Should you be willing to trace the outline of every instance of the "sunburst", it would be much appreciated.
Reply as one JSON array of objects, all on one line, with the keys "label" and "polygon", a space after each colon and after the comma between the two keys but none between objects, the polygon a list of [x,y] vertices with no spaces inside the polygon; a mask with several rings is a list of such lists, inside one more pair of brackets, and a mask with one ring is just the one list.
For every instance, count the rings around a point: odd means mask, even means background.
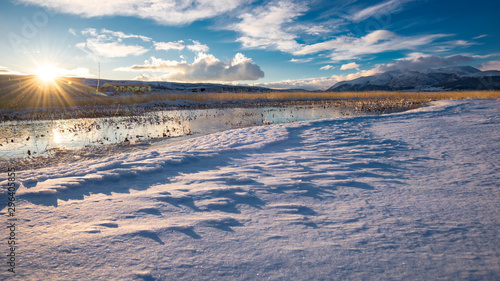
[{"label": "sunburst", "polygon": [[55,79],[60,75],[58,68],[48,65],[42,65],[37,68],[36,72],[35,72],[39,79],[45,82],[49,82],[54,83]]}]

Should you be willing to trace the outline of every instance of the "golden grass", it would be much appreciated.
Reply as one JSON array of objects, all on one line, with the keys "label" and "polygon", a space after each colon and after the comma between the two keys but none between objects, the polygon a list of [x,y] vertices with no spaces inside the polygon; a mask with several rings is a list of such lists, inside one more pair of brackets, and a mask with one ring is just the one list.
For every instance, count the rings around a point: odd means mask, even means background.
[{"label": "golden grass", "polygon": [[424,102],[433,99],[437,100],[448,99],[464,99],[468,98],[479,99],[496,99],[500,98],[500,91],[453,91],[448,92],[278,92],[256,93],[193,93],[171,92],[160,92],[122,96],[100,96],[90,93],[85,93],[65,95],[62,99],[60,95],[55,95],[51,99],[50,94],[45,93],[43,96],[43,105],[40,101],[40,97],[34,96],[28,99],[23,99],[19,100],[15,103],[9,102],[10,98],[4,96],[0,98],[0,108],[11,108],[11,109],[42,106],[53,106],[57,107],[78,106],[92,106],[99,105],[103,106],[118,105],[132,105],[158,101],[176,101],[181,100],[201,102],[213,102],[235,100],[248,100],[263,99],[268,100],[273,99],[284,100],[303,99],[301,100],[314,99],[336,99],[369,98],[406,99],[420,102]]},{"label": "golden grass", "polygon": [[419,101],[423,101],[431,99],[464,99],[468,98],[481,99],[495,99],[500,98],[500,91],[456,91],[452,92],[280,92],[258,93],[225,93],[203,94],[172,94],[166,96],[168,100],[182,100],[205,101],[219,101],[245,99],[281,99],[285,100],[298,99],[310,99],[319,98],[326,99],[361,98],[386,98],[409,99]]},{"label": "golden grass", "polygon": [[129,105],[154,101],[174,101],[181,100],[203,102],[211,102],[235,100],[276,99],[282,100],[305,99],[338,99],[361,98],[372,98],[407,99],[418,101],[427,101],[431,99],[439,100],[446,99],[464,99],[468,98],[479,99],[495,99],[500,98],[500,91],[458,91],[454,92],[279,92],[257,93],[156,93],[148,95],[113,97],[108,97],[108,101],[111,104]]}]

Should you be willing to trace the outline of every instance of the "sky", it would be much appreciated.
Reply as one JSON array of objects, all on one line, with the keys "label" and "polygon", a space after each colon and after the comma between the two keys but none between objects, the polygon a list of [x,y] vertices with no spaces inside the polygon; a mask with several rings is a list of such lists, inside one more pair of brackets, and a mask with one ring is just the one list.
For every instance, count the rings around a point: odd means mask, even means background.
[{"label": "sky", "polygon": [[58,75],[108,79],[183,82],[202,82],[251,85],[278,88],[326,89],[338,82],[392,70],[414,70],[461,65],[469,65],[484,70],[500,70],[500,35],[498,14],[500,1],[483,0],[471,1],[431,0],[321,1],[305,1],[285,0],[271,1],[233,0],[118,0],[112,1],[90,0],[2,0],[0,6],[0,74],[38,74],[45,71],[55,71]]}]

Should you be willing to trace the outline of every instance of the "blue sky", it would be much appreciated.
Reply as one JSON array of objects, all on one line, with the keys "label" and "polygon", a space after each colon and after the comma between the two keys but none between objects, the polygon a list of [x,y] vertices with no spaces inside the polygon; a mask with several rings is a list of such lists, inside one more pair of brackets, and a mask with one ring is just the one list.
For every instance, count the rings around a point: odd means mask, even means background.
[{"label": "blue sky", "polygon": [[287,0],[273,1],[227,0],[212,1],[204,0],[120,0],[112,1],[90,0],[8,0],[0,2],[0,73],[34,74],[40,67],[49,66],[62,75],[98,77],[98,62],[101,66],[101,77],[109,79],[136,79],[156,81],[211,82],[257,85],[278,88],[325,89],[340,81],[397,69],[418,69],[459,65],[470,65],[485,70],[500,70],[500,37],[498,13],[500,9],[500,1],[483,0],[473,1],[459,1],[437,0],[433,1],[395,0],[369,1],[301,1]]}]

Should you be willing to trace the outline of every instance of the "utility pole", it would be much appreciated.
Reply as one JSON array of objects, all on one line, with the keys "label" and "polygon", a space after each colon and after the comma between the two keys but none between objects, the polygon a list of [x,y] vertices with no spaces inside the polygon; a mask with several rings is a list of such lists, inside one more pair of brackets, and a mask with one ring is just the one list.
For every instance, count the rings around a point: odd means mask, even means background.
[{"label": "utility pole", "polygon": [[98,63],[98,78],[96,90],[96,95],[98,94],[100,81],[100,63]]}]

